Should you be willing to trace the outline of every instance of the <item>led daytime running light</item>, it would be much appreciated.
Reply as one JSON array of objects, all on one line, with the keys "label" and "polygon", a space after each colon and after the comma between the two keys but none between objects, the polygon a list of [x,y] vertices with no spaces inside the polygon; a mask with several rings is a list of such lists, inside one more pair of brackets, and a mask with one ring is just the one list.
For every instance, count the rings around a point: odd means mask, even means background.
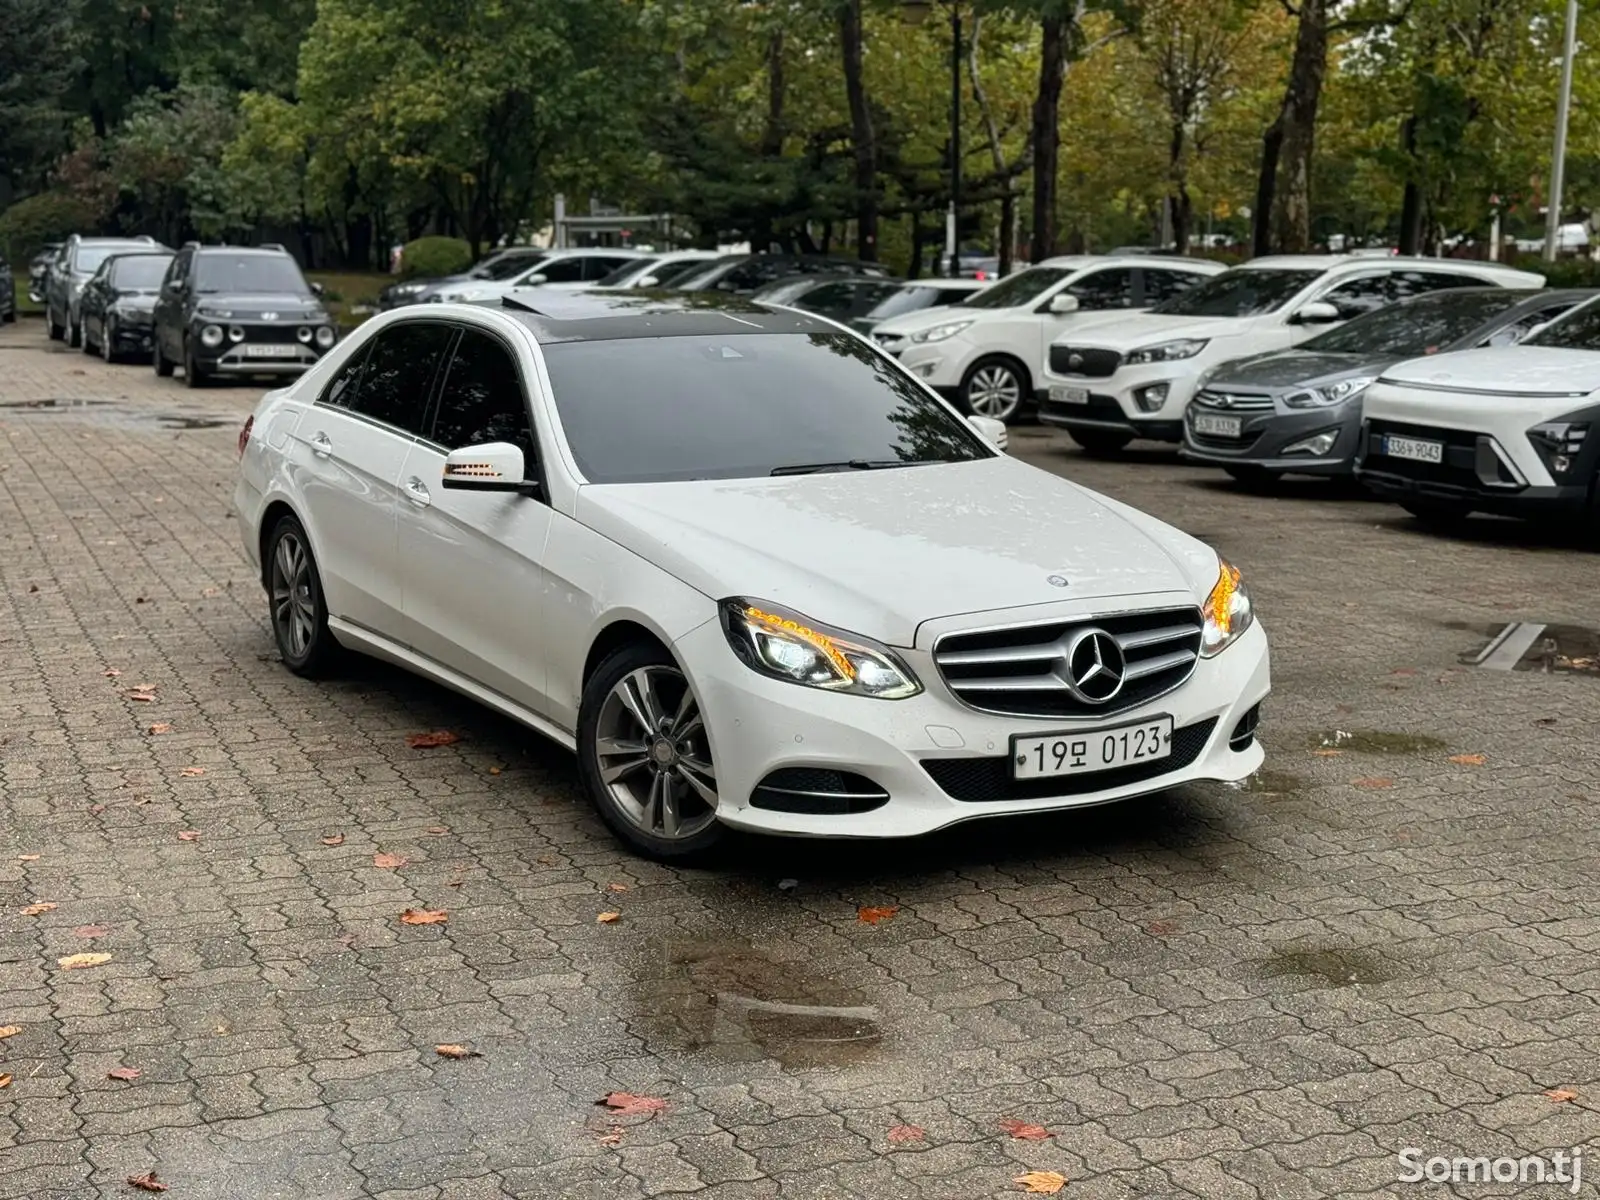
[{"label": "led daytime running light", "polygon": [[745,606],[741,613],[752,626],[765,626],[776,632],[783,632],[807,642],[823,653],[843,676],[854,681],[856,677],[856,669],[830,638],[795,621],[751,606]]}]

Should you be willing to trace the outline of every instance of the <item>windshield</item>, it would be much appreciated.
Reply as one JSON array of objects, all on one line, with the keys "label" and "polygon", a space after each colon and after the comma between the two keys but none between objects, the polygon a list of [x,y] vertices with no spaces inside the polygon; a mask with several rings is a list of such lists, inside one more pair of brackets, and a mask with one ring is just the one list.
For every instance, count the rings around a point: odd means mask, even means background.
[{"label": "windshield", "polygon": [[898,286],[866,314],[869,319],[880,320],[936,306],[941,289],[938,285],[920,286]]},{"label": "windshield", "polygon": [[990,309],[1017,307],[1030,303],[1051,287],[1075,272],[1071,269],[1062,268],[1034,267],[1021,271],[977,293],[962,302],[963,307]]},{"label": "windshield", "polygon": [[1600,350],[1600,299],[1595,299],[1571,310],[1552,325],[1525,340],[1521,345],[1526,345],[1593,350]]},{"label": "windshield", "polygon": [[1324,273],[1320,270],[1299,270],[1237,269],[1213,276],[1149,311],[1158,314],[1222,317],[1250,317],[1274,312]]},{"label": "windshield", "polygon": [[596,484],[766,477],[776,470],[812,464],[881,464],[904,466],[990,457],[986,445],[971,428],[860,338],[843,332],[684,336],[559,343],[542,347],[557,409],[572,453],[585,477]]},{"label": "windshield", "polygon": [[509,254],[477,268],[471,273],[470,278],[500,281],[508,279],[529,269],[547,256],[539,253]]},{"label": "windshield", "polygon": [[766,303],[787,305],[802,297],[808,292],[824,285],[814,277],[801,277],[789,279],[759,289],[752,295],[752,299]]},{"label": "windshield", "polygon": [[111,282],[115,287],[125,290],[157,290],[171,262],[171,256],[136,255],[120,257],[111,265]]},{"label": "windshield", "polygon": [[709,281],[718,277],[733,265],[746,261],[749,256],[741,255],[730,255],[703,263],[697,264],[698,269],[679,276],[672,283],[673,289],[686,290],[699,290]]},{"label": "windshield", "polygon": [[195,270],[195,289],[201,293],[249,293],[284,292],[304,295],[310,292],[296,262],[286,254],[232,254],[223,252],[197,255]]},{"label": "windshield", "polygon": [[1468,336],[1480,326],[1524,300],[1526,294],[1502,289],[1489,292],[1440,292],[1406,303],[1373,311],[1301,344],[1301,349],[1321,352],[1356,353],[1409,358],[1434,353]]}]

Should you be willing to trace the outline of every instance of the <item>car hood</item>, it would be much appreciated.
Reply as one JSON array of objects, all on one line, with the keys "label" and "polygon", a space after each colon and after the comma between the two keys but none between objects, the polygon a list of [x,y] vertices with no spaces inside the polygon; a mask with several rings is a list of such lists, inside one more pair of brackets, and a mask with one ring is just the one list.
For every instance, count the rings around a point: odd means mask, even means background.
[{"label": "car hood", "polygon": [[[581,522],[712,598],[744,596],[783,605],[817,620],[901,646],[914,646],[917,627],[932,618],[1094,598],[1180,592],[1202,599],[1216,580],[1216,553],[1184,533],[1037,468],[1003,456],[966,463],[761,479],[583,486],[575,513]],[[1066,589],[1049,583],[1051,575],[1068,579]]]},{"label": "car hood", "polygon": [[1323,384],[1344,377],[1359,375],[1376,375],[1397,361],[1396,357],[1341,353],[1286,350],[1258,355],[1230,362],[1207,378],[1205,386],[1211,391],[1242,390],[1285,390]]},{"label": "car hood", "polygon": [[1382,378],[1388,383],[1409,384],[1438,391],[1533,396],[1583,396],[1600,389],[1600,352],[1533,345],[1477,349],[1404,361],[1385,372]]},{"label": "car hood", "polygon": [[[237,293],[224,295],[201,294],[197,296],[197,306],[229,313],[228,319],[259,319],[263,313],[276,313],[278,320],[285,322],[316,319],[325,319],[325,311],[314,297],[289,293]],[[313,309],[318,312],[315,318],[301,316]]]},{"label": "car hood", "polygon": [[923,310],[889,318],[875,324],[872,329],[875,334],[902,337],[954,321],[980,319],[998,314],[1009,314],[1018,311],[1016,307],[1003,309],[985,308],[971,308],[963,306],[948,306],[941,308]]},{"label": "car hood", "polygon": [[1239,336],[1248,329],[1251,320],[1228,317],[1201,317],[1156,314],[1147,312],[1122,312],[1111,314],[1097,314],[1091,323],[1074,325],[1055,339],[1056,343],[1127,351],[1166,341],[1186,339],[1215,339]]},{"label": "car hood", "polygon": [[134,292],[119,292],[114,296],[113,301],[119,307],[127,310],[150,311],[154,309],[158,297],[156,291],[138,291]]}]

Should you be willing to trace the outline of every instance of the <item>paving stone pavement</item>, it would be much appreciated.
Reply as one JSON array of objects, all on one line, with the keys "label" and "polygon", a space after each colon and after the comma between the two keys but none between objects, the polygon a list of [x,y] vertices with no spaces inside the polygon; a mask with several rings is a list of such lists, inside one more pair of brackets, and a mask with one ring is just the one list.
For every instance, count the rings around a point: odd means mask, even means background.
[{"label": "paving stone pavement", "polygon": [[[281,668],[229,512],[236,432],[259,387],[198,390],[48,346],[37,321],[0,331],[0,1026],[21,1026],[0,1048],[0,1199],[133,1196],[125,1178],[154,1170],[176,1200],[592,1198],[966,1200],[1019,1194],[1024,1171],[1059,1171],[1065,1196],[1247,1198],[1569,1194],[1569,1185],[1399,1183],[1397,1155],[1547,1155],[1596,1138],[1600,1111],[1600,676],[1476,671],[1459,662],[1494,626],[1521,618],[1599,628],[1600,555],[1497,521],[1454,540],[1425,534],[1396,510],[1308,482],[1249,496],[1159,451],[1097,464],[1037,427],[1014,431],[1013,451],[1206,536],[1243,568],[1274,641],[1275,691],[1266,711],[1267,768],[1249,788],[1200,787],[1120,806],[881,845],[748,841],[716,869],[670,870],[623,854],[580,800],[570,758],[454,695],[372,663],[318,686]],[[665,1099],[655,1114],[613,1115],[594,1102],[615,1090]],[[844,1008],[829,1020],[740,1007],[737,997]],[[1400,736],[1318,755],[1335,730]],[[440,728],[462,735],[454,746],[415,751],[405,735]],[[449,910],[447,925],[401,925],[405,908]],[[1009,1136],[1007,1119],[1045,1126],[1040,1140]],[[101,966],[63,970],[59,958],[109,954]],[[899,906],[877,925],[857,919],[862,906]],[[464,1044],[481,1057],[443,1059],[441,1043]]]}]

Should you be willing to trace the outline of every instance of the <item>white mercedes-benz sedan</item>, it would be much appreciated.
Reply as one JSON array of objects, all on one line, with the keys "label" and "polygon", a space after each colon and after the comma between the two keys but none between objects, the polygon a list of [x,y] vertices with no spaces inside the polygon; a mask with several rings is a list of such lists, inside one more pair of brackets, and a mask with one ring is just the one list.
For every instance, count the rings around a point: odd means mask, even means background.
[{"label": "white mercedes-benz sedan", "polygon": [[971,819],[1111,802],[1194,780],[1241,780],[1263,761],[1255,730],[1269,682],[1268,643],[1237,568],[1185,533],[997,451],[997,423],[964,417],[870,342],[821,317],[714,295],[560,293],[538,296],[537,307],[414,306],[373,318],[291,386],[267,395],[242,431],[236,506],[248,555],[259,566],[283,663],[303,676],[328,672],[344,649],[374,655],[430,678],[576,751],[582,786],[608,825],[637,852],[666,859],[704,853],[728,827],[800,836],[912,836]]}]

